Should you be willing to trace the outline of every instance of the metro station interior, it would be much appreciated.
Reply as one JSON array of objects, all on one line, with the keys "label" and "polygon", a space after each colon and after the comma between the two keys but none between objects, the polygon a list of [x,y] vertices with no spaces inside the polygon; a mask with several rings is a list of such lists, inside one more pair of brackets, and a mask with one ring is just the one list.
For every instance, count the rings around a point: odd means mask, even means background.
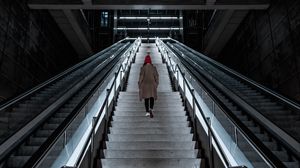
[{"label": "metro station interior", "polygon": [[[150,0],[0,0],[0,168],[29,168],[33,167],[46,168],[300,168],[300,0]],[[158,74],[155,85],[157,96],[148,116],[144,100],[140,97],[142,88],[140,82],[147,55]]]}]

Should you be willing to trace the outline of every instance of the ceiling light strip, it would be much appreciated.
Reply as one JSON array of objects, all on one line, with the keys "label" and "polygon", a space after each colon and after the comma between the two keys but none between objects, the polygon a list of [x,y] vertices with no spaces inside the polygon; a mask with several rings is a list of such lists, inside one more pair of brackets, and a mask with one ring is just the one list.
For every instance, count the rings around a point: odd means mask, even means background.
[{"label": "ceiling light strip", "polygon": [[[166,28],[161,28],[155,27],[157,28],[149,28],[150,31],[151,30],[183,30],[183,28],[176,27]],[[128,28],[118,27],[120,28],[115,28],[113,29],[120,30],[148,30],[148,28],[143,27],[135,28]]]},{"label": "ceiling light strip", "polygon": [[[147,17],[119,17],[120,20],[146,20],[149,18]],[[176,17],[149,17],[150,19],[155,20],[176,20],[180,18]]]}]

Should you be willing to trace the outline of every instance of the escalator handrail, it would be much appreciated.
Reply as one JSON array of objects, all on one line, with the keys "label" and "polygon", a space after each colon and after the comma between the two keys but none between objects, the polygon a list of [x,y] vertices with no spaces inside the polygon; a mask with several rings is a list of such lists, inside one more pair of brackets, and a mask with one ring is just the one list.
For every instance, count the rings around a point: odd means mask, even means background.
[{"label": "escalator handrail", "polygon": [[[7,158],[16,147],[23,143],[26,138],[25,136],[21,136],[23,137],[18,137],[18,140],[15,142],[18,144],[10,146],[4,145],[4,148],[7,148],[2,150],[4,151],[0,151],[3,152],[1,156],[0,157],[0,163]],[[30,130],[26,132],[26,135],[28,135],[32,133],[38,126],[34,125]],[[45,117],[41,118],[43,119],[40,119],[39,123],[43,121]],[[71,88],[75,86],[76,84],[75,82],[71,87]],[[65,93],[68,91],[66,90],[63,92]],[[60,104],[59,104],[55,106],[60,106]],[[5,140],[8,141],[10,140]],[[87,78],[86,76],[85,78]],[[65,101],[64,99],[63,101]]]},{"label": "escalator handrail", "polygon": [[[93,97],[93,93],[101,86],[101,83],[103,83],[103,79],[107,78],[108,75],[109,77],[109,70],[104,76],[91,90],[75,108],[71,113],[55,131],[51,135],[46,141],[32,157],[27,161],[25,166],[23,167],[29,167],[27,168],[35,167],[38,163],[39,165],[40,161],[44,159],[53,146],[57,141],[64,133],[71,124],[75,119],[84,106],[84,105],[88,103],[89,99]],[[132,45],[128,47],[126,51],[124,52],[119,53],[120,56],[126,53],[131,51],[134,44],[132,44]],[[116,66],[119,61],[119,59],[111,68],[111,69]],[[122,68],[122,64],[118,69],[119,72]],[[109,62],[106,66],[110,65],[111,62]],[[118,58],[117,55],[114,59]],[[126,48],[125,45],[124,48]]]},{"label": "escalator handrail", "polygon": [[5,102],[5,103],[0,105],[0,111],[1,111],[14,104],[18,102],[23,99],[48,85],[52,83],[58,79],[64,76],[86,64],[90,62],[99,56],[106,52],[114,46],[126,40],[127,39],[122,39],[113,45],[103,50],[81,62],[73,66],[57,75],[42,83],[25,92],[14,98]]},{"label": "escalator handrail", "polygon": [[184,45],[176,40],[172,39],[174,41],[180,45],[194,54],[201,57],[201,58],[206,60],[211,63],[217,67],[222,70],[224,70],[230,74],[248,83],[271,96],[274,97],[295,110],[299,112],[300,112],[300,105],[296,102],[295,102],[280,94],[260,84],[233,70],[229,68],[210,58],[196,51],[189,47]]},{"label": "escalator handrail", "polygon": [[[224,113],[232,124],[238,129],[241,134],[259,154],[259,155],[263,157],[263,159],[273,166],[276,167],[286,167],[266,146],[244,125],[242,123],[231,111],[223,102],[219,100],[217,96],[206,86],[203,83],[197,76],[198,75],[193,75],[202,86],[211,98],[219,107]],[[201,109],[201,107],[196,99],[195,98],[195,102],[198,108]],[[203,110],[199,110],[202,116],[205,120],[205,116],[203,112],[201,112]],[[167,47],[176,57],[176,54],[168,48],[170,47],[164,46]],[[180,68],[177,63],[176,67],[180,70],[182,69]],[[209,127],[209,125],[207,121],[205,126]],[[188,66],[183,65],[187,68]]]},{"label": "escalator handrail", "polygon": [[[299,142],[288,133],[284,130],[277,126],[275,122],[274,124],[273,121],[269,121],[272,123],[273,123],[276,128],[276,130],[279,130],[283,132],[279,133],[281,132],[274,131],[275,129],[273,127],[269,127],[269,125],[267,125],[262,121],[260,121],[260,125],[264,127],[267,131],[273,135],[273,138],[277,140],[278,141],[282,142],[283,147],[288,151],[290,151],[294,157],[295,156],[298,160],[299,158],[299,148],[296,147],[295,144],[299,144]],[[285,136],[288,136],[289,140],[284,138],[281,139],[277,137],[280,137],[281,133],[283,133],[287,135]],[[248,109],[241,106],[241,108],[247,111],[248,111]],[[215,80],[221,82],[217,79],[215,79]],[[292,140],[292,142],[288,141],[291,140]],[[231,90],[230,88],[227,89]],[[240,98],[240,99],[244,100],[241,98]],[[253,108],[255,109],[254,106]],[[192,52],[191,54],[193,54]]]},{"label": "escalator handrail", "polygon": [[[299,146],[299,141],[290,133],[285,130],[281,128],[275,123],[262,113],[253,106],[250,104],[249,103],[249,107],[256,111],[255,112],[259,113],[272,123],[272,125],[267,124],[259,117],[254,116],[254,118],[258,119],[258,120],[263,127],[265,127],[270,133],[275,135],[274,138],[279,141],[283,142],[283,145],[287,150],[292,152],[294,156],[298,159],[300,158],[299,151],[300,150],[298,146]],[[192,54],[194,54],[181,45],[178,46],[181,47],[186,50]],[[239,96],[238,96],[242,101],[247,102],[245,99]],[[244,110],[248,111],[250,110],[242,105]],[[233,92],[230,88],[227,89]],[[218,81],[218,79],[214,79],[217,81]],[[297,108],[296,111],[298,111]],[[284,136],[282,135],[283,133],[284,135]],[[200,61],[202,60],[197,60]]]}]

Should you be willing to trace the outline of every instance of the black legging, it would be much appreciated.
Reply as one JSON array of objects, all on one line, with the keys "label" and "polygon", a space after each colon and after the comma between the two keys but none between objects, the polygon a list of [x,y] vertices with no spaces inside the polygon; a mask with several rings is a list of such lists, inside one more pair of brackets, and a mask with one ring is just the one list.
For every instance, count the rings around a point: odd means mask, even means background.
[{"label": "black legging", "polygon": [[150,109],[153,109],[154,103],[154,98],[152,97],[148,98],[145,99],[145,104],[146,112],[149,112],[149,100],[150,102]]}]

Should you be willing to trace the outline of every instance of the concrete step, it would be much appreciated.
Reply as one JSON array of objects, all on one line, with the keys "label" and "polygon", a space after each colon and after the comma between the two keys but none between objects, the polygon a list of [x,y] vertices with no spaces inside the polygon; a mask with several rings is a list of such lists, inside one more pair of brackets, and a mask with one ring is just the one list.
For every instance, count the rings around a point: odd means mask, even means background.
[{"label": "concrete step", "polygon": [[[182,103],[178,101],[174,101],[174,102],[157,103],[154,103],[154,105],[157,109],[164,108],[169,108],[173,109],[180,108],[185,108],[182,105]],[[118,107],[119,108],[135,108],[133,109],[140,108],[145,108],[145,105],[142,103],[138,103],[134,102],[130,103],[119,103],[118,101],[116,108]]]},{"label": "concrete step", "polygon": [[[157,91],[170,91],[171,93],[172,89],[171,84],[167,84],[169,85],[159,85],[157,89]],[[129,91],[138,91],[138,86],[135,86],[131,87],[127,87],[126,90]],[[162,96],[159,96],[160,99]]]},{"label": "concrete step", "polygon": [[177,158],[181,159],[186,158],[196,158],[198,153],[198,150],[126,150],[128,151],[120,150],[103,150],[105,158]]},{"label": "concrete step", "polygon": [[[180,94],[176,94],[178,93],[174,94],[157,94],[158,97],[162,97],[169,98],[167,97],[172,98],[172,97],[179,98],[180,96]],[[127,95],[123,94],[119,94],[119,97],[122,98],[139,97],[138,96],[140,95],[138,93],[136,94],[129,94]],[[138,88],[135,89],[137,89],[137,93],[138,92]],[[170,93],[172,93],[171,91]]]},{"label": "concrete step", "polygon": [[[174,102],[172,101],[182,102],[182,98],[181,97],[163,96],[158,96],[156,101],[155,99],[155,102]],[[117,97],[119,98],[118,101],[118,102],[120,101],[129,102],[127,101],[131,102],[142,103],[145,101],[140,101],[139,96],[128,96],[126,97]]]},{"label": "concrete step", "polygon": [[125,141],[123,142],[130,141],[128,142],[143,141],[174,141],[178,142],[183,141],[192,141],[193,137],[193,134],[178,134],[180,133],[172,134],[153,134],[149,135],[145,134],[138,134],[135,133],[131,134],[108,134],[108,140],[111,142],[116,141],[120,142]]},{"label": "concrete step", "polygon": [[[137,98],[124,98],[120,99],[120,98],[116,101],[119,103],[129,103],[144,104],[144,100],[140,101],[139,98],[140,97],[135,97]],[[155,104],[158,103],[176,103],[181,102],[181,103],[183,102],[181,98],[169,98],[163,99],[160,97],[159,96],[157,100],[155,100]]]},{"label": "concrete step", "polygon": [[190,159],[192,158],[186,159],[176,159],[150,158],[146,158],[148,159],[142,158],[144,159],[101,159],[102,167],[105,168],[156,168],[191,168],[200,167],[201,159]]},{"label": "concrete step", "polygon": [[191,124],[187,121],[181,121],[183,122],[172,121],[174,122],[170,121],[166,122],[156,121],[149,120],[147,121],[143,121],[139,122],[135,121],[134,122],[128,121],[126,122],[112,121],[111,124],[112,127],[131,128],[147,128],[164,127],[174,127],[178,126],[180,127],[184,126],[188,126]]},{"label": "concrete step", "polygon": [[[163,107],[156,107],[155,103],[154,105],[154,112],[157,111],[184,111],[184,107],[182,106],[176,106],[178,107],[174,106],[168,107],[169,106]],[[122,107],[116,106],[115,109],[117,111],[138,111],[142,112],[145,111],[145,107],[139,106],[141,107]]]},{"label": "concrete step", "polygon": [[151,120],[152,121],[172,122],[183,122],[187,121],[187,117],[185,116],[177,116],[167,117],[155,116],[155,114],[154,113],[154,118],[151,118],[143,116],[142,117],[138,116],[129,116],[131,117],[125,116],[113,116],[112,119],[114,121],[132,122],[137,122],[138,120],[138,122]]},{"label": "concrete step", "polygon": [[[173,103],[176,104],[180,102],[182,105],[182,101],[183,102],[181,98],[173,98],[171,99],[159,99],[154,101],[156,105],[157,104],[169,103]],[[138,97],[135,99],[126,99],[128,98],[119,99],[118,98],[117,103],[124,103],[122,104],[129,103],[144,104],[144,101],[137,100],[138,98]]]},{"label": "concrete step", "polygon": [[[171,116],[185,116],[186,114],[186,112],[184,111],[162,111],[164,112],[160,111],[154,111],[153,114],[154,112],[156,116],[162,116],[166,117]],[[114,114],[116,116],[145,116],[145,112],[129,111],[115,111]]]},{"label": "concrete step", "polygon": [[[159,92],[157,93],[158,97],[160,95],[167,95],[170,96],[168,95],[180,96],[180,93],[178,92]],[[119,92],[119,95],[122,96],[122,95],[126,96],[130,95],[134,95],[138,96],[139,94],[139,92]]]},{"label": "concrete step", "polygon": [[146,134],[187,134],[191,133],[191,128],[189,127],[164,127],[146,128],[121,128],[111,127],[110,130],[110,134]]},{"label": "concrete step", "polygon": [[118,141],[111,142],[107,141],[106,144],[107,149],[110,150],[172,150],[176,149],[183,150],[190,150],[195,149],[195,143],[194,141],[186,142],[173,142],[157,141],[151,142],[153,141],[132,142],[116,142]]},{"label": "concrete step", "polygon": [[[166,98],[162,99],[161,97],[157,97],[159,98],[153,102],[157,103],[169,103],[182,102],[182,98],[180,97],[176,97],[178,98],[170,96],[170,98]],[[120,98],[116,101],[119,103],[128,103],[128,102],[140,104],[144,104],[144,101],[140,101],[138,96],[134,97],[136,98],[122,98],[118,97]]]}]

